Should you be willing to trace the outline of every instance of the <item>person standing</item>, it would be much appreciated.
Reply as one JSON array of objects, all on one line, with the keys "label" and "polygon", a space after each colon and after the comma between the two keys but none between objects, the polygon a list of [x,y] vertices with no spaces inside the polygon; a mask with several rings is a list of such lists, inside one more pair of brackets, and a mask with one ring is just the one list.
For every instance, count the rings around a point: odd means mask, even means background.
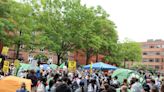
[{"label": "person standing", "polygon": [[136,78],[135,77],[135,82],[136,83],[132,84],[131,89],[132,92],[142,92],[143,90],[142,85],[140,84],[138,79]]},{"label": "person standing", "polygon": [[26,84],[24,82],[21,84],[21,88],[16,91],[17,92],[29,92],[26,88]]}]

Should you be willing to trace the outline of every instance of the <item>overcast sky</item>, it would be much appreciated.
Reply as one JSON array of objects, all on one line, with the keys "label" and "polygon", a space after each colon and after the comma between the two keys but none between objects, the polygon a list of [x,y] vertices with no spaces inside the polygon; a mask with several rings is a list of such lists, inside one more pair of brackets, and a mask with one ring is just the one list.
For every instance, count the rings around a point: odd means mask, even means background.
[{"label": "overcast sky", "polygon": [[110,14],[110,19],[114,21],[117,27],[117,29],[120,41],[127,37],[128,38],[135,41],[145,41],[148,39],[163,39],[164,41],[164,0],[82,0],[82,3],[87,5],[90,6],[95,6],[99,5],[104,9]]}]

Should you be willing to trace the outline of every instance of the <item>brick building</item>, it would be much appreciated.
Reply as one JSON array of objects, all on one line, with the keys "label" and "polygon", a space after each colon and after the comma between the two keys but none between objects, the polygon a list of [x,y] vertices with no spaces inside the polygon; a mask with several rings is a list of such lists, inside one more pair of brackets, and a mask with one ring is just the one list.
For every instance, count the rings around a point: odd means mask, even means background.
[{"label": "brick building", "polygon": [[[155,40],[149,39],[151,40],[147,40],[147,42],[141,42],[142,54],[142,64],[146,65],[147,68],[152,68],[158,70],[164,70],[164,40],[159,39]],[[132,64],[129,62],[127,63],[128,67],[131,67]]]}]

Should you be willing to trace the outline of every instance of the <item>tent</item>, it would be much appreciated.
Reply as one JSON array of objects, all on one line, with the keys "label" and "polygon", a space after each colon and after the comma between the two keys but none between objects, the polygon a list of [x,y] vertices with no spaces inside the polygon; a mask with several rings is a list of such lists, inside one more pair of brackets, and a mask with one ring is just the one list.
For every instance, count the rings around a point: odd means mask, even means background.
[{"label": "tent", "polygon": [[63,69],[63,68],[65,65],[65,63],[63,63],[58,67],[62,69]]},{"label": "tent", "polygon": [[99,63],[95,63],[91,65],[88,65],[84,66],[84,69],[90,69],[90,68],[92,65],[92,69],[103,70],[116,70],[117,68],[117,67],[107,64],[106,64],[102,62],[97,62]]},{"label": "tent", "polygon": [[0,86],[0,92],[16,92],[16,90],[20,88],[23,81],[26,85],[27,90],[29,90],[31,92],[31,80],[17,77],[15,76],[9,76],[7,77],[6,77],[1,80],[0,79],[0,84],[1,88]]},{"label": "tent", "polygon": [[30,69],[30,64],[22,63],[20,63],[20,66],[18,70],[17,75],[18,77],[20,75],[21,71],[25,71]]},{"label": "tent", "polygon": [[54,70],[55,69],[58,67],[56,64],[50,64],[50,66],[49,64],[50,68]]},{"label": "tent", "polygon": [[120,69],[122,68],[118,69],[117,70],[113,72],[112,77],[118,76],[116,77],[118,77],[118,80],[121,84],[125,78],[126,79],[127,79],[130,84],[130,82],[131,78],[135,77],[136,79],[137,77],[142,84],[144,82],[143,75],[142,77],[139,73],[132,70],[126,69]]}]

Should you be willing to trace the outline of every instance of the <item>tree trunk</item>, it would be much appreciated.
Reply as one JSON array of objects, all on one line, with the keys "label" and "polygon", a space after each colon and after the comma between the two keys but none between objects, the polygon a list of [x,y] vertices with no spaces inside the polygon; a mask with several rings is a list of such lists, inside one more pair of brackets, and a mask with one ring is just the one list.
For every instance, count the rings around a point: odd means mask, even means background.
[{"label": "tree trunk", "polygon": [[89,63],[90,55],[90,51],[88,49],[86,52],[86,65],[90,64]]},{"label": "tree trunk", "polygon": [[19,58],[20,46],[20,41],[17,45],[16,55],[16,59],[20,59]]},{"label": "tree trunk", "polygon": [[[19,59],[19,55],[21,43],[20,38],[19,41],[17,45],[16,55],[16,59]],[[22,35],[22,31],[21,30],[19,36],[21,36]]]},{"label": "tree trunk", "polygon": [[57,54],[57,64],[59,67],[60,63],[60,58],[61,60],[60,54]]},{"label": "tree trunk", "polygon": [[97,63],[99,59],[98,55],[99,56],[98,52],[97,50],[96,57],[96,61]]},{"label": "tree trunk", "polygon": [[124,68],[126,68],[126,61],[124,59]]},{"label": "tree trunk", "polygon": [[76,63],[78,60],[78,56],[79,52],[77,50],[76,52]]}]

